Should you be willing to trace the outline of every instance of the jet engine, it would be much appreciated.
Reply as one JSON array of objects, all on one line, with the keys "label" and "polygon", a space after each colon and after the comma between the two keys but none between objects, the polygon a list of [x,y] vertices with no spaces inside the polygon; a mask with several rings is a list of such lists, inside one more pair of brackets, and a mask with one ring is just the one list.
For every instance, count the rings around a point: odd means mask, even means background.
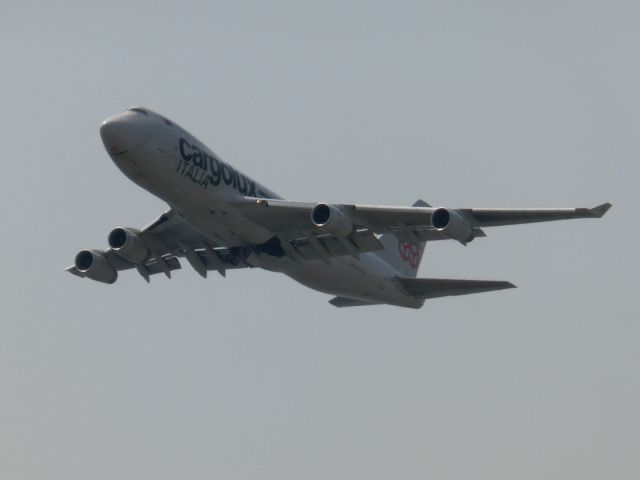
[{"label": "jet engine", "polygon": [[335,206],[322,203],[315,205],[311,212],[311,220],[314,225],[323,231],[341,237],[347,237],[353,232],[353,224],[350,218],[345,213]]},{"label": "jet engine", "polygon": [[118,227],[111,231],[108,237],[108,241],[109,245],[118,256],[132,263],[137,264],[142,263],[147,259],[149,254],[148,249],[136,231],[131,229]]},{"label": "jet engine", "polygon": [[463,216],[454,210],[450,210],[445,208],[437,208],[431,215],[431,221],[432,225],[436,230],[453,239],[454,239],[464,244],[474,239],[473,227]]},{"label": "jet engine", "polygon": [[95,250],[82,250],[75,256],[75,265],[76,269],[91,279],[99,282],[111,284],[117,280],[117,272],[107,259],[102,252]]}]

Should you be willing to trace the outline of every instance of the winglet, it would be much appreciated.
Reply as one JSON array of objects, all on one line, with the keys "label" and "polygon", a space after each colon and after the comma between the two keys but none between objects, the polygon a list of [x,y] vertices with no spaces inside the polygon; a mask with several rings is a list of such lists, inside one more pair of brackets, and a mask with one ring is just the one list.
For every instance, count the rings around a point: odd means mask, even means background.
[{"label": "winglet", "polygon": [[607,203],[602,204],[591,209],[590,208],[590,212],[597,218],[601,218],[612,206],[611,203],[607,202]]}]

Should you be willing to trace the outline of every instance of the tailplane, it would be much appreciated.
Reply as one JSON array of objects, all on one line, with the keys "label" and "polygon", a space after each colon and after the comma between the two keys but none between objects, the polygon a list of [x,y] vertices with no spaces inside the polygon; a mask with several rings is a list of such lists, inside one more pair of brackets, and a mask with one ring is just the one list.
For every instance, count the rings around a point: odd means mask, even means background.
[{"label": "tailplane", "polygon": [[428,299],[449,296],[454,296],[493,291],[512,288],[517,288],[512,283],[505,281],[471,280],[445,279],[413,278],[406,278],[398,277],[397,279],[404,289],[410,294],[423,299]]},{"label": "tailplane", "polygon": [[368,302],[356,299],[346,297],[336,296],[328,302],[334,306],[342,308],[343,307],[364,306],[371,305],[375,305],[378,303],[372,302]]},{"label": "tailplane", "polygon": [[[385,233],[379,237],[380,243],[384,246],[384,250],[377,251],[376,254],[403,276],[408,277],[416,277],[423,254],[426,242],[417,240],[413,241],[406,239],[402,240],[392,233]],[[431,206],[422,200],[418,200],[411,206],[418,207],[429,207]]]}]

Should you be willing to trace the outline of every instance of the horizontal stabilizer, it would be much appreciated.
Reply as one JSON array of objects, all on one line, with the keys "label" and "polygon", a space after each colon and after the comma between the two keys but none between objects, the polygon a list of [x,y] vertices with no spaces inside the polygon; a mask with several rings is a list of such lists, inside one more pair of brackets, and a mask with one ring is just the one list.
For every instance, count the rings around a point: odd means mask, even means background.
[{"label": "horizontal stabilizer", "polygon": [[410,294],[423,299],[428,299],[441,297],[462,295],[492,291],[513,288],[517,288],[512,283],[505,281],[471,280],[444,279],[411,278],[399,277],[397,279],[404,289]]},{"label": "horizontal stabilizer", "polygon": [[375,305],[375,303],[362,301],[363,300],[354,299],[346,297],[342,297],[338,296],[333,298],[334,299],[329,300],[329,303],[337,307],[365,306],[368,305]]}]

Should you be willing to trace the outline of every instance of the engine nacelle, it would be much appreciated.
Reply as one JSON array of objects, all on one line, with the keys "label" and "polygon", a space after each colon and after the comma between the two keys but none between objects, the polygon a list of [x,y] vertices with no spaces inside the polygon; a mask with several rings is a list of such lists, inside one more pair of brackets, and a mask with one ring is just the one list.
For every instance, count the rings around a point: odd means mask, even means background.
[{"label": "engine nacelle", "polygon": [[112,230],[108,237],[108,241],[109,245],[118,256],[132,263],[137,264],[142,263],[148,258],[149,253],[148,249],[136,231],[131,229],[118,227]]},{"label": "engine nacelle", "polygon": [[107,259],[102,252],[95,250],[82,250],[75,256],[75,266],[77,270],[83,273],[92,280],[110,284],[114,283],[117,279],[117,272]]},{"label": "engine nacelle", "polygon": [[450,210],[445,208],[437,208],[431,215],[431,222],[433,227],[438,231],[451,238],[459,241],[465,244],[474,239],[473,227],[464,217],[454,210]]},{"label": "engine nacelle", "polygon": [[323,231],[341,237],[348,237],[353,232],[353,224],[350,218],[338,208],[332,205],[322,203],[318,203],[311,211],[311,220],[314,225]]}]

